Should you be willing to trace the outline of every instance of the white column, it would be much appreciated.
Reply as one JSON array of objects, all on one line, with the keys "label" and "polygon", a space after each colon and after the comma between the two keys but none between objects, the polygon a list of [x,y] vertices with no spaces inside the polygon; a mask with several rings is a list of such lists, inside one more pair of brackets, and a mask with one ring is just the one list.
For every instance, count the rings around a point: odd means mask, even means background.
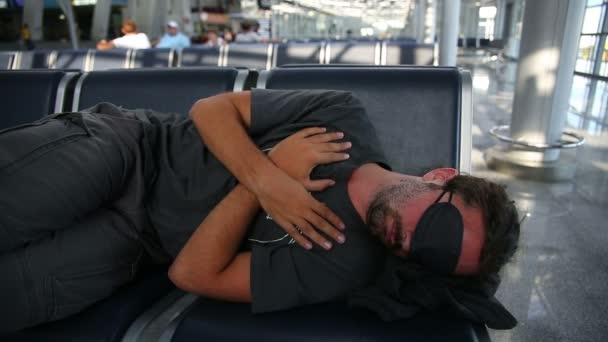
[{"label": "white column", "polygon": [[439,42],[439,65],[444,66],[456,66],[457,44],[458,30],[460,6],[461,2],[460,0],[443,0],[442,7],[442,21],[441,32]]},{"label": "white column", "polygon": [[122,20],[127,19],[135,19],[135,15],[137,11],[136,9],[138,4],[139,0],[128,0],[127,7],[127,16]]},{"label": "white column", "polygon": [[31,39],[35,41],[42,40],[43,38],[43,23],[44,1],[33,1],[24,1],[23,19],[23,23],[28,24],[31,34]]},{"label": "white column", "polygon": [[173,20],[179,23],[180,29],[182,32],[188,36],[192,36],[194,32],[194,28],[192,20],[191,7],[191,0],[171,0],[168,4],[168,8],[166,9],[168,13],[167,20]]},{"label": "white column", "polygon": [[64,13],[68,22],[70,35],[71,44],[73,49],[78,49],[78,38],[76,33],[77,31],[77,25],[70,0],[57,0],[58,4]]},{"label": "white column", "polygon": [[93,15],[93,19],[91,31],[91,41],[97,41],[107,38],[107,33],[109,25],[111,8],[111,0],[97,0],[95,6]]},{"label": "white column", "polygon": [[146,33],[151,40],[159,38],[164,32],[168,14],[167,1],[163,0],[151,0],[147,1],[139,0],[129,0],[128,7],[129,18],[134,20],[136,22],[139,32]]},{"label": "white column", "polygon": [[494,38],[495,40],[499,40],[503,39],[504,22],[506,9],[506,0],[497,0],[496,9],[497,7],[496,18],[495,16]]},{"label": "white column", "polygon": [[425,39],[426,17],[427,0],[417,0],[416,3],[415,19],[416,25],[416,39],[418,43],[424,43]]},{"label": "white column", "polygon": [[471,7],[471,14],[470,31],[472,35],[471,37],[476,39],[475,40],[475,47],[479,47],[479,19],[480,21],[479,12],[479,6],[476,5]]},{"label": "white column", "polygon": [[[515,139],[538,144],[555,143],[559,141],[564,127],[578,48],[578,40],[580,35],[584,13],[585,3],[578,0],[526,0],[520,51],[520,61],[518,66],[516,88],[514,96],[513,111],[511,126],[511,136]],[[559,156],[559,149],[552,149],[545,152],[523,152],[519,155],[526,160],[545,161],[556,160]]]},{"label": "white column", "polygon": [[519,55],[519,51],[521,35],[521,31],[523,6],[522,4],[523,0],[514,0],[512,7],[510,30],[508,41],[505,47],[505,56],[517,59]]},{"label": "white column", "polygon": [[425,39],[424,43],[435,43],[435,38],[437,22],[437,0],[427,0],[428,2],[426,7],[425,18]]},{"label": "white column", "polygon": [[[578,0],[536,0],[526,1],[521,38],[521,44],[513,106],[513,112],[510,129],[510,138],[521,143],[541,146],[552,145],[560,145],[568,107],[580,33],[584,16],[585,2]],[[546,181],[571,181],[576,173],[576,157],[571,153],[560,153],[561,149],[555,148],[541,150],[517,145],[502,145],[498,144],[486,152],[486,161],[489,167],[521,177]]]},{"label": "white column", "polygon": [[177,22],[181,22],[182,26],[181,28],[184,34],[191,36],[194,34],[194,22],[191,10],[191,0],[180,0],[181,7],[180,10],[181,19]]}]

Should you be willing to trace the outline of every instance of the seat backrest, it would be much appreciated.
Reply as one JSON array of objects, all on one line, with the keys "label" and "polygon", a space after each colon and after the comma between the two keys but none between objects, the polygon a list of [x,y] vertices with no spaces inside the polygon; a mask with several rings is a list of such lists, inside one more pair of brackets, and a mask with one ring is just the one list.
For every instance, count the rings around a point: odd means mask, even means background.
[{"label": "seat backrest", "polygon": [[31,69],[49,69],[49,57],[53,51],[49,50],[34,50],[32,51],[21,51],[16,54],[13,69],[22,69],[26,70]]},{"label": "seat backrest", "polygon": [[27,70],[18,70],[16,71],[0,71],[0,103],[2,103],[2,109],[0,112],[0,129],[28,123],[37,120],[46,115],[62,110],[63,102],[63,92],[62,88],[68,80],[77,74],[62,71],[40,70],[33,71]]},{"label": "seat backrest", "polygon": [[55,69],[76,69],[84,71],[88,69],[90,51],[85,49],[81,50],[59,50],[55,51],[51,54],[50,61],[50,68]]},{"label": "seat backrest", "polygon": [[134,50],[130,67],[133,68],[164,67],[171,67],[175,66],[176,59],[174,49],[166,48],[152,48],[150,49],[142,49]]},{"label": "seat backrest", "polygon": [[325,57],[325,64],[371,64],[380,65],[380,53],[381,46],[379,42],[328,42],[326,46]]},{"label": "seat backrest", "polygon": [[229,68],[211,68],[204,68],[139,69],[96,71],[83,74],[79,80],[76,86],[72,108],[75,111],[92,106],[100,102],[110,102],[129,109],[148,108],[163,112],[173,112],[187,114],[195,101],[201,98],[225,92],[236,90],[241,90],[248,75],[248,71]]},{"label": "seat backrest", "polygon": [[178,52],[178,58],[177,65],[178,67],[211,66],[219,66],[221,63],[221,52],[224,50],[220,47],[216,46],[201,46],[197,47],[185,48]]},{"label": "seat backrest", "polygon": [[224,47],[224,62],[220,65],[224,66],[235,67],[242,67],[253,68],[259,70],[266,70],[272,68],[272,51],[273,45],[271,44],[255,43],[240,43],[236,44],[229,44]]},{"label": "seat backrest", "polygon": [[10,52],[3,52],[1,53],[0,54],[0,70],[7,70],[12,69],[13,65],[14,55],[14,53]]},{"label": "seat backrest", "polygon": [[434,61],[434,44],[419,44],[414,42],[402,41],[395,42],[391,41],[384,43],[382,59],[382,65],[433,65]]},{"label": "seat backrest", "polygon": [[381,144],[394,170],[411,174],[420,174],[429,169],[440,166],[455,167],[464,172],[470,172],[471,132],[471,101],[470,78],[469,73],[456,68],[442,67],[329,67],[281,68],[262,73],[258,81],[258,87],[274,89],[331,89],[352,91],[362,102],[377,131]]},{"label": "seat backrest", "polygon": [[131,54],[133,50],[125,49],[113,49],[109,50],[95,50],[92,56],[88,70],[101,70],[116,69],[129,68]]},{"label": "seat backrest", "polygon": [[324,42],[313,42],[309,43],[280,43],[275,46],[275,60],[274,65],[278,67],[289,64],[322,64],[324,61]]}]

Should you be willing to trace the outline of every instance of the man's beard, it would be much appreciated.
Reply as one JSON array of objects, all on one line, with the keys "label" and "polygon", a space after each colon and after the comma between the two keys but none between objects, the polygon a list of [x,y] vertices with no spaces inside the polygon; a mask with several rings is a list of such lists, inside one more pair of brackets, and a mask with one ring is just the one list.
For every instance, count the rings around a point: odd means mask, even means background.
[{"label": "man's beard", "polygon": [[408,200],[423,192],[429,191],[439,188],[435,184],[429,183],[425,183],[417,179],[412,179],[406,178],[398,184],[388,186],[377,193],[370,206],[367,213],[367,223],[373,234],[379,237],[387,246],[389,242],[386,236],[388,228],[385,221],[390,217],[394,220],[395,232],[395,241],[394,245],[389,247],[397,249],[401,249],[401,242],[403,241],[405,232],[402,225],[404,218],[401,216],[400,211]]}]

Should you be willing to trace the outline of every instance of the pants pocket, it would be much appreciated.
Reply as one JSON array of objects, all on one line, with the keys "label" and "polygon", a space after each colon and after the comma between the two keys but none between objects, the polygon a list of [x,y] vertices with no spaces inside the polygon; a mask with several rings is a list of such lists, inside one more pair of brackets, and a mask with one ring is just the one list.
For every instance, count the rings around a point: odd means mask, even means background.
[{"label": "pants pocket", "polygon": [[9,173],[18,169],[23,165],[28,163],[59,147],[89,135],[86,129],[75,124],[70,120],[45,118],[35,122],[10,128],[0,131],[0,171]]},{"label": "pants pocket", "polygon": [[48,310],[48,315],[50,320],[57,320],[78,312],[98,301],[111,295],[116,289],[132,280],[135,273],[135,265],[126,263],[121,265],[104,266],[82,271],[76,274],[60,274],[50,275],[48,278],[47,288],[49,301]]}]

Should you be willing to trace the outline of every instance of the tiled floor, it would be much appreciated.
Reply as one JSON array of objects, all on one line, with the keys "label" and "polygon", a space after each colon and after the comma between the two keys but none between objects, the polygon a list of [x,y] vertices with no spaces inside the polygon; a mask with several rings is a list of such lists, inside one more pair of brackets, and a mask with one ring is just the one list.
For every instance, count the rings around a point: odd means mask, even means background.
[{"label": "tiled floor", "polygon": [[516,201],[521,213],[529,212],[530,216],[523,224],[519,251],[516,258],[505,270],[502,284],[497,295],[519,321],[519,325],[511,331],[489,331],[493,341],[608,341],[608,229],[608,120],[606,111],[608,92],[605,83],[596,85],[596,94],[590,94],[590,86],[586,79],[575,78],[570,104],[572,112],[568,114],[567,127],[586,137],[587,143],[576,151],[564,152],[574,154],[577,161],[577,172],[574,181],[563,183],[546,183],[521,180],[488,169],[484,160],[484,151],[497,143],[487,133],[494,125],[510,123],[510,114],[516,68],[516,62],[498,62],[482,56],[465,56],[459,58],[459,65],[472,71],[474,88],[474,125],[473,174],[496,180],[507,185],[509,192]]}]

